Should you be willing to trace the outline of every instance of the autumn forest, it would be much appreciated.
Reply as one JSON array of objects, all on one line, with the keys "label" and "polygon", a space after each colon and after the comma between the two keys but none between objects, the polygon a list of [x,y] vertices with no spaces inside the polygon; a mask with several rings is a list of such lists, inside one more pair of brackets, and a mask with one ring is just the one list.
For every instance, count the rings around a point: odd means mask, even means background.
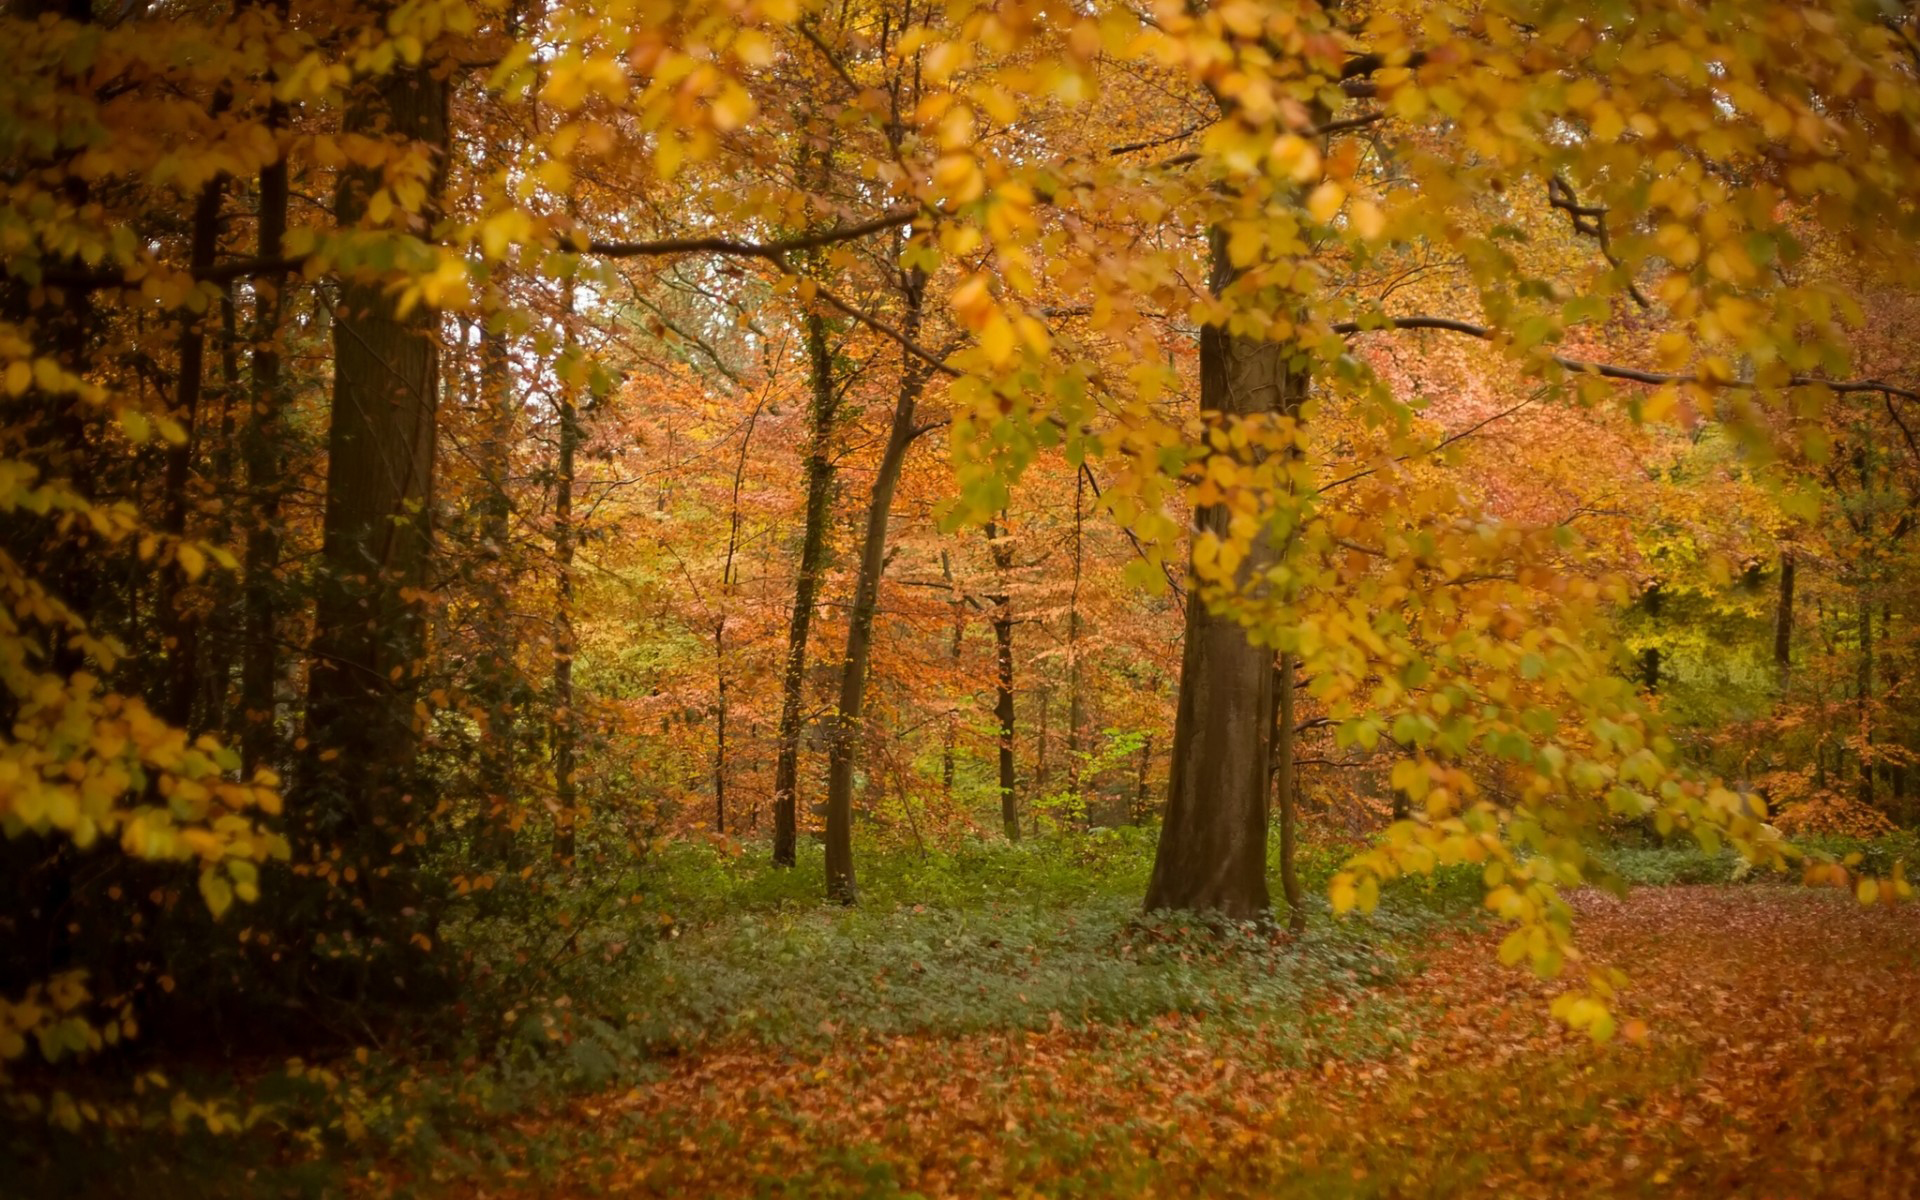
[{"label": "autumn forest", "polygon": [[0,81],[0,1196],[1911,1196],[1920,1190],[1920,926],[1906,873],[1920,834],[1920,8],[1891,0],[10,0]]}]

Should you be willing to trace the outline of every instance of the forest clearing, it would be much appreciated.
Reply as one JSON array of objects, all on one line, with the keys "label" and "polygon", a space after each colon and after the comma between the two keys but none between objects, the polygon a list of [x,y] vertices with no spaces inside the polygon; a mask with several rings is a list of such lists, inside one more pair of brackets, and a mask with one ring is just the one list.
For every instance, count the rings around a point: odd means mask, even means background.
[{"label": "forest clearing", "polygon": [[1909,1196],[1920,1193],[1912,855],[1920,835],[1920,264],[1920,8],[1870,0],[8,0],[0,81],[0,1196],[1457,1195]]}]

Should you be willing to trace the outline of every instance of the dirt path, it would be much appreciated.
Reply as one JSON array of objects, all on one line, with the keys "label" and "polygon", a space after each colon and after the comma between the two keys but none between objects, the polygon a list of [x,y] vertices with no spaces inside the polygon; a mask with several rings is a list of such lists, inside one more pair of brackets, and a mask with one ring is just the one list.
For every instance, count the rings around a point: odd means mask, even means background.
[{"label": "dirt path", "polygon": [[[681,1061],[660,1083],[587,1100],[538,1124],[571,1128],[567,1152],[515,1176],[525,1194],[704,1195],[1627,1196],[1920,1197],[1920,910],[1862,909],[1836,894],[1761,887],[1644,889],[1627,900],[1582,896],[1581,942],[1591,957],[1629,971],[1633,985],[1617,1007],[1625,1036],[1600,1049],[1551,1025],[1544,1014],[1551,987],[1497,966],[1488,936],[1439,945],[1419,977],[1383,995],[1331,1003],[1304,1056],[1297,1031],[1284,1044],[1172,1017],[1144,1028],[1020,1033],[848,1045],[809,1059],[753,1046]],[[1371,1055],[1315,1059],[1312,1047],[1364,1032]]]}]

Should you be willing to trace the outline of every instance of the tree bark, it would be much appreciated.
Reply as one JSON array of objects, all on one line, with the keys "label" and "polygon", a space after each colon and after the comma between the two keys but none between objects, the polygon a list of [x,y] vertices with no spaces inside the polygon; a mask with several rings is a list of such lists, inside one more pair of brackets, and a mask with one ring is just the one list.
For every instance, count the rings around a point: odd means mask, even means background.
[{"label": "tree bark", "polygon": [[479,777],[482,794],[482,841],[494,857],[511,857],[517,736],[515,693],[518,680],[517,639],[510,611],[510,559],[511,513],[510,481],[516,405],[506,332],[482,328],[479,351],[480,408],[485,434],[480,449],[483,480],[481,533],[483,554],[491,570],[481,590],[479,701],[487,720],[481,735]]},{"label": "tree bark", "polygon": [[1774,634],[1773,654],[1782,691],[1786,691],[1791,679],[1791,649],[1793,625],[1796,561],[1792,552],[1782,552],[1780,565],[1778,602]]},{"label": "tree bark", "polygon": [[1272,739],[1273,776],[1280,822],[1279,864],[1283,893],[1289,908],[1289,927],[1297,933],[1305,930],[1306,915],[1296,869],[1296,741],[1294,656],[1290,651],[1277,655],[1274,671],[1275,715]]},{"label": "tree bark", "polygon": [[[1251,643],[1246,629],[1230,614],[1217,613],[1196,590],[1189,596],[1166,814],[1146,898],[1147,910],[1201,910],[1236,919],[1266,918],[1271,908],[1265,872],[1268,787],[1274,695],[1271,650]],[[1214,325],[1200,331],[1201,414],[1209,423],[1297,409],[1307,384],[1305,372],[1289,370],[1290,345],[1242,337]],[[1233,280],[1223,230],[1212,236],[1212,285],[1217,293]],[[1228,511],[1217,504],[1195,512],[1195,530],[1227,533]],[[1271,564],[1273,552],[1257,540],[1242,569],[1247,579]]]},{"label": "tree bark", "polygon": [[1012,547],[1002,540],[995,524],[989,521],[986,530],[999,579],[1000,592],[988,599],[993,606],[992,625],[996,647],[996,716],[998,728],[998,789],[1004,833],[1009,842],[1018,842],[1021,837],[1016,790],[1013,626],[1009,573],[1012,565]]},{"label": "tree bark", "polygon": [[[951,604],[953,619],[949,651],[949,657],[953,676],[958,679],[965,629],[965,597],[953,577],[948,553],[942,550],[943,573],[952,590]],[[959,716],[959,710],[957,705],[948,713],[944,731],[942,761],[942,794],[950,801],[952,797],[955,777]]]},{"label": "tree bark", "polygon": [[[334,371],[321,564],[309,677],[307,724],[310,746],[309,855],[339,847],[341,872],[354,867],[365,906],[376,919],[417,912],[417,890],[407,864],[413,827],[428,808],[414,766],[420,735],[414,712],[425,620],[417,597],[427,578],[437,430],[437,314],[422,306],[402,316],[385,280],[351,277],[341,283],[334,333]],[[401,68],[368,83],[349,101],[343,126],[351,133],[391,135],[421,143],[443,166],[448,137],[448,94],[445,82],[425,65]],[[342,227],[358,225],[381,175],[357,168],[343,173],[336,196],[336,216]]]},{"label": "tree bark", "polygon": [[[284,307],[284,276],[269,273],[255,280],[248,418],[242,451],[252,511],[245,547],[243,606],[244,643],[242,652],[240,698],[243,725],[240,745],[244,771],[250,773],[279,757],[276,687],[280,672],[276,576],[280,552],[280,505],[284,487],[282,419],[287,406],[280,349]],[[288,168],[283,156],[260,169],[258,180],[257,254],[265,261],[281,258],[289,204]],[[285,124],[286,107],[276,100],[269,105],[267,125],[276,130]]]},{"label": "tree bark", "polygon": [[[577,853],[576,810],[578,799],[576,780],[577,729],[573,674],[576,640],[573,609],[573,568],[578,536],[573,512],[577,453],[580,436],[577,403],[573,385],[563,379],[556,393],[555,406],[559,429],[555,487],[553,536],[556,570],[552,690],[555,696],[551,730],[556,809],[552,853],[555,862],[570,863]],[[568,344],[572,346],[573,281],[567,281],[563,310]]]},{"label": "tree bark", "polygon": [[1861,804],[1872,808],[1876,801],[1876,786],[1872,748],[1874,733],[1873,713],[1874,647],[1872,607],[1866,595],[1863,582],[1858,605],[1858,655],[1856,688],[1860,737],[1858,799]]},{"label": "tree bark", "polygon": [[[177,377],[173,416],[187,435],[182,442],[168,449],[165,482],[166,496],[163,529],[177,538],[186,536],[194,450],[200,434],[200,404],[205,378],[205,313],[186,312],[178,341]],[[169,677],[162,714],[170,723],[182,728],[193,728],[193,701],[198,680],[199,623],[191,609],[194,580],[177,564],[168,570],[169,582],[161,624],[169,658]],[[203,184],[196,201],[191,227],[189,256],[191,268],[199,272],[211,266],[217,250],[220,210],[225,191],[223,176]]]},{"label": "tree bark", "polygon": [[840,394],[835,382],[825,317],[810,313],[806,325],[811,394],[805,525],[788,633],[788,647],[782,682],[782,702],[775,773],[773,865],[794,866],[797,860],[797,784],[808,637],[825,556],[834,485],[833,438]]},{"label": "tree bark", "polygon": [[[914,419],[917,401],[930,373],[926,363],[906,357],[887,442],[874,483],[869,505],[853,605],[850,613],[837,710],[830,720],[828,793],[825,808],[825,860],[828,899],[845,904],[855,903],[857,895],[851,840],[853,774],[858,730],[863,715],[865,686],[879,582],[885,566],[885,549],[892,500],[908,450],[917,434]],[[923,273],[915,270],[906,278],[907,317],[902,323],[902,334],[910,341],[918,334],[926,281]]]},{"label": "tree bark", "polygon": [[1079,659],[1079,645],[1081,633],[1080,600],[1083,566],[1083,529],[1084,473],[1076,470],[1073,518],[1073,559],[1068,611],[1067,649],[1068,669],[1068,702],[1066,744],[1067,787],[1072,798],[1073,816],[1084,829],[1091,825],[1091,814],[1083,789],[1082,769],[1085,750],[1083,681]]}]

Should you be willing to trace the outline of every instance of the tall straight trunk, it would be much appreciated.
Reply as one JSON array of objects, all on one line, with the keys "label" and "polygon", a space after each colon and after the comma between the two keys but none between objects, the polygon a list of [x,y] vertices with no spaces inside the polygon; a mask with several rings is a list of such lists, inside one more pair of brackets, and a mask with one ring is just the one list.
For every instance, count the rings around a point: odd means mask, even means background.
[{"label": "tall straight trunk", "polygon": [[[1649,646],[1642,652],[1641,669],[1643,686],[1650,692],[1659,690],[1662,655],[1658,646]],[[1663,611],[1664,594],[1659,583],[1655,582],[1648,587],[1642,598],[1642,605],[1651,625],[1656,625]]]},{"label": "tall straight trunk", "polygon": [[1870,807],[1875,804],[1876,794],[1872,745],[1874,738],[1873,712],[1874,664],[1874,641],[1872,607],[1866,595],[1863,582],[1858,604],[1858,650],[1856,689],[1860,737],[1858,797],[1860,803]]},{"label": "tall straight trunk", "polygon": [[1072,579],[1069,597],[1067,643],[1068,675],[1068,701],[1066,745],[1068,788],[1075,811],[1073,815],[1085,826],[1091,824],[1091,814],[1083,793],[1082,767],[1085,749],[1083,680],[1079,658],[1079,645],[1081,633],[1080,598],[1083,564],[1083,530],[1084,472],[1077,471],[1073,518],[1073,546]]},{"label": "tall straight trunk", "polygon": [[1013,623],[1009,574],[1012,564],[1012,547],[1001,540],[997,527],[991,521],[986,528],[1001,590],[989,599],[993,606],[992,625],[996,647],[996,706],[998,749],[998,790],[1004,834],[1010,842],[1018,842],[1021,836],[1016,791]]},{"label": "tall straight trunk", "polygon": [[1272,747],[1273,777],[1280,823],[1279,863],[1283,894],[1289,907],[1289,927],[1296,932],[1304,931],[1306,918],[1295,862],[1296,840],[1296,782],[1295,657],[1292,652],[1282,652],[1276,659],[1273,684],[1276,697]]},{"label": "tall straight trunk", "polygon": [[788,633],[788,646],[782,681],[782,701],[775,772],[773,865],[793,866],[797,859],[797,781],[808,639],[825,552],[834,483],[833,440],[839,400],[825,319],[817,313],[808,315],[806,329],[811,395],[805,524]]},{"label": "tall straight trunk", "polygon": [[[1206,910],[1237,919],[1265,918],[1271,908],[1265,873],[1268,787],[1274,696],[1271,650],[1254,644],[1243,626],[1230,614],[1216,613],[1196,589],[1189,597],[1166,813],[1145,903],[1148,910]],[[1287,367],[1295,346],[1235,335],[1218,326],[1206,326],[1200,334],[1200,408],[1203,419],[1215,423],[1276,412],[1296,412],[1308,384],[1304,372]],[[1223,230],[1212,235],[1212,287],[1219,292],[1234,279]],[[1228,513],[1224,505],[1212,505],[1195,512],[1195,531],[1227,535]],[[1272,564],[1273,552],[1257,539],[1244,564],[1242,578],[1252,578]]]},{"label": "tall straight trunk", "polygon": [[[576,772],[577,735],[573,673],[576,640],[574,620],[573,567],[577,543],[574,512],[576,458],[580,435],[576,398],[572,383],[562,380],[555,400],[559,429],[555,487],[553,536],[556,567],[556,595],[554,616],[552,750],[556,811],[552,855],[556,861],[571,862],[577,851],[576,818],[577,795]],[[568,345],[573,343],[574,282],[567,279],[563,309]]]},{"label": "tall straight trunk", "polygon": [[713,634],[716,694],[715,706],[716,732],[713,771],[716,834],[726,832],[727,742],[730,695],[726,656],[727,611],[737,580],[735,564],[739,549],[743,515],[741,499],[752,436],[765,403],[764,391],[745,425],[733,480],[729,520],[729,530]]},{"label": "tall straight trunk", "polygon": [[1136,776],[1134,800],[1129,813],[1130,823],[1137,826],[1142,823],[1147,812],[1148,803],[1149,778],[1153,748],[1153,735],[1149,733],[1144,736],[1140,750]]},{"label": "tall straight trunk", "polygon": [[[942,550],[942,571],[953,592],[951,603],[953,619],[949,651],[949,657],[952,674],[958,679],[965,631],[965,597],[953,578],[948,553]],[[942,763],[942,781],[943,795],[951,801],[955,779],[956,754],[959,720],[959,712],[957,704],[947,715],[943,740]]]},{"label": "tall straight trunk", "polygon": [[[851,837],[853,779],[857,736],[864,709],[865,687],[879,583],[885,564],[885,548],[892,501],[906,455],[917,433],[914,420],[918,398],[929,376],[929,366],[909,356],[904,361],[886,447],[873,484],[864,533],[853,605],[850,612],[837,708],[830,721],[828,791],[825,807],[825,860],[828,899],[851,905],[857,897]],[[911,341],[919,332],[926,281],[923,273],[914,269],[905,282],[907,313],[902,325],[903,336]]]},{"label": "tall straight trunk", "polygon": [[1791,660],[1796,564],[1795,556],[1790,551],[1782,553],[1780,562],[1778,602],[1774,630],[1773,655],[1782,692],[1786,691],[1791,679]]},{"label": "tall straight trunk", "polygon": [[[169,448],[165,476],[166,502],[162,527],[177,538],[186,535],[193,457],[200,434],[200,406],[205,374],[205,313],[185,313],[179,338],[176,389],[172,415],[186,433],[182,442]],[[175,726],[190,727],[198,678],[198,623],[191,609],[194,581],[177,565],[171,569],[161,627],[168,647],[169,676],[162,713]],[[189,258],[193,271],[202,272],[212,265],[217,250],[220,210],[225,190],[223,177],[204,183],[197,198],[191,226]]]},{"label": "tall straight trunk", "polygon": [[[1044,682],[1037,687],[1038,720],[1036,734],[1036,752],[1034,778],[1034,795],[1041,797],[1051,796],[1051,773],[1049,759],[1050,721],[1051,711],[1051,688]],[[1038,822],[1039,814],[1037,808],[1031,815],[1031,826],[1037,836],[1039,829]]]},{"label": "tall straight trunk", "polygon": [[[340,286],[334,333],[334,373],[320,571],[310,665],[307,719],[310,777],[305,823],[314,840],[302,854],[341,850],[338,870],[357,869],[361,921],[420,911],[407,861],[412,830],[431,808],[414,768],[420,737],[414,710],[426,622],[416,597],[428,578],[439,375],[436,313],[420,306],[403,315],[385,279],[348,277]],[[350,99],[343,122],[346,132],[411,139],[444,164],[449,122],[447,84],[428,66],[400,68],[366,84]],[[334,201],[340,225],[358,225],[381,178],[377,170],[344,171]]]},{"label": "tall straight trunk", "polygon": [[[287,399],[282,379],[280,340],[284,309],[283,276],[269,273],[254,280],[248,420],[241,448],[252,511],[245,547],[240,705],[243,723],[240,745],[244,771],[251,772],[278,758],[276,686],[280,672],[276,583],[280,546],[278,529],[284,482],[282,445]],[[257,256],[272,262],[282,257],[289,205],[289,170],[283,157],[261,168],[258,181]],[[285,124],[286,107],[276,100],[268,107],[267,126],[277,130]]]},{"label": "tall straight trunk", "polygon": [[723,615],[715,621],[713,638],[716,678],[715,726],[716,732],[712,771],[714,803],[714,829],[717,834],[724,834],[726,830],[727,727],[729,702],[725,654],[725,620]]},{"label": "tall straight trunk", "polygon": [[510,481],[517,406],[506,332],[482,327],[479,350],[479,406],[484,435],[479,448],[483,492],[481,496],[481,541],[489,572],[480,593],[478,699],[486,718],[480,741],[479,780],[483,807],[480,841],[491,856],[506,857],[511,853],[517,737],[516,691],[517,679],[517,638],[510,610],[510,564],[511,514]]},{"label": "tall straight trunk", "polygon": [[[236,490],[236,428],[235,399],[241,394],[240,379],[238,318],[230,286],[221,295],[219,416],[215,444],[208,463],[211,494],[222,499],[214,514],[211,538],[216,545],[227,546],[233,542],[235,520],[241,506],[226,501]],[[203,728],[237,733],[231,705],[239,626],[237,621],[238,593],[236,580],[224,570],[209,582],[210,609],[216,615],[205,635],[198,693],[193,702]]]}]

